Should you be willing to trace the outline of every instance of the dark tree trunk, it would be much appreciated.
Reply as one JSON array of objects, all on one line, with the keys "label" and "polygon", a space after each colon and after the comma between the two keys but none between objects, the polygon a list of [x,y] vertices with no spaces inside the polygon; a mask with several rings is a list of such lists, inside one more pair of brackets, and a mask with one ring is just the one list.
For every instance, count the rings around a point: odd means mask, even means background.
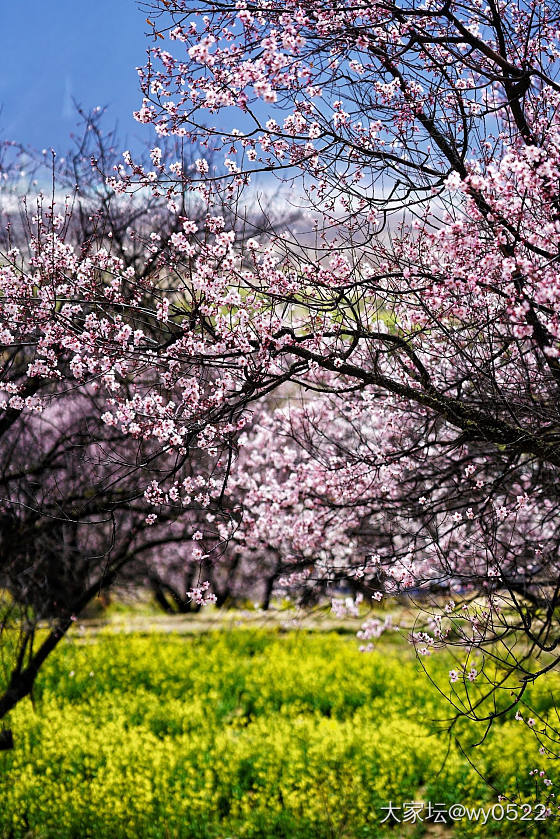
[{"label": "dark tree trunk", "polygon": [[0,719],[4,718],[17,704],[21,700],[30,695],[40,668],[73,623],[74,614],[79,614],[91,600],[103,589],[111,585],[116,577],[117,569],[106,574],[102,581],[98,581],[84,592],[80,599],[73,604],[73,609],[60,618],[54,627],[35,653],[31,655],[26,666],[23,666],[23,655],[11,674],[8,684],[4,692],[0,697]]}]

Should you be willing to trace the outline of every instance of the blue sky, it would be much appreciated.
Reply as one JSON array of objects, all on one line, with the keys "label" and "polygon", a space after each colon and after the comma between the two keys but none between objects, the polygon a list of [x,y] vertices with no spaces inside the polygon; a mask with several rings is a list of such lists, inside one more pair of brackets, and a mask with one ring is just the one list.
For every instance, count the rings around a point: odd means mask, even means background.
[{"label": "blue sky", "polygon": [[62,153],[70,146],[69,134],[76,126],[76,117],[72,104],[72,96],[87,109],[108,105],[108,128],[117,121],[124,144],[135,146],[135,138],[146,137],[149,130],[135,122],[131,114],[141,101],[135,67],[144,63],[147,45],[145,14],[138,10],[135,0],[0,0],[0,24],[2,31],[2,68],[0,72],[0,139],[12,139],[40,149],[53,147]]}]

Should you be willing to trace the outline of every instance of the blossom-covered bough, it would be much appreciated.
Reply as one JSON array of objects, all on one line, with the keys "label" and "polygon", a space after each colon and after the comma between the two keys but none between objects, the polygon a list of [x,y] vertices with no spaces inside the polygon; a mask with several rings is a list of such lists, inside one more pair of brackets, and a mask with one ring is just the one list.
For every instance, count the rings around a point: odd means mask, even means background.
[{"label": "blossom-covered bough", "polygon": [[[418,590],[435,593],[429,624],[411,633],[419,653],[454,647],[459,658],[449,686],[457,712],[489,723],[523,702],[527,686],[558,665],[560,574],[558,504],[560,347],[558,256],[560,227],[559,14],[555,3],[437,2],[195,2],[163,0],[145,4],[155,44],[140,77],[144,97],[136,119],[154,127],[160,138],[146,167],[126,155],[107,180],[118,195],[141,188],[166,201],[180,222],[149,276],[139,276],[107,247],[83,254],[68,248],[53,225],[37,242],[30,264],[8,252],[2,271],[3,341],[30,354],[26,376],[5,385],[6,418],[42,409],[40,382],[94,383],[104,401],[101,418],[107,427],[188,460],[195,448],[220,464],[196,477],[198,502],[224,510],[219,537],[255,562],[274,559],[292,588],[349,581],[364,594]],[[298,208],[297,223],[270,230],[268,236],[238,237],[223,208],[238,216],[271,193],[276,178],[284,188],[280,200]],[[156,515],[191,502],[194,487],[171,471],[151,480],[145,494]],[[160,147],[169,136],[201,150],[192,168],[163,158]],[[558,737],[551,718],[533,726],[548,757],[556,753]],[[195,218],[178,205],[187,190],[207,209]],[[377,623],[363,628],[365,640],[379,632]]]}]

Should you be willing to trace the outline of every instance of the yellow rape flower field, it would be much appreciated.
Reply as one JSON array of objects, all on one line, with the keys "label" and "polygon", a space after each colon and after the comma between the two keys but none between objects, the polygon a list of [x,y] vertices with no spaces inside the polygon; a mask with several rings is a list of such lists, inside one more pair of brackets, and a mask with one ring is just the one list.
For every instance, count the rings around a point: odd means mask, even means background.
[{"label": "yellow rape flower field", "polygon": [[[467,819],[426,820],[428,801],[444,809],[454,805],[493,807],[499,792],[516,796],[515,802],[534,802],[535,781],[528,775],[539,756],[533,734],[511,716],[495,725],[483,746],[467,751],[475,770],[439,722],[449,716],[449,708],[405,647],[393,642],[369,654],[360,653],[354,636],[325,632],[240,629],[181,636],[167,633],[75,635],[62,643],[40,674],[32,701],[23,701],[8,719],[15,736],[15,750],[0,753],[0,836],[4,839],[195,839],[289,839],[319,839],[416,836],[557,836],[557,820]],[[448,660],[431,662],[435,679],[448,684]],[[461,726],[455,728],[465,749],[482,733]],[[550,682],[532,701],[543,708],[559,684]],[[424,805],[414,820],[408,801]]]}]

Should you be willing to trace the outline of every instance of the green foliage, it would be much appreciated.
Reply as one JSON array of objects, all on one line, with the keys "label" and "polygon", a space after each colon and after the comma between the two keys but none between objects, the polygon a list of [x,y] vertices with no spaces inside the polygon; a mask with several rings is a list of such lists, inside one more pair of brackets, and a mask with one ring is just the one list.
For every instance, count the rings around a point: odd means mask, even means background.
[{"label": "green foliage", "polygon": [[[0,838],[5,839],[170,839],[234,839],[321,839],[401,836],[402,825],[387,831],[381,823],[388,800],[474,804],[497,799],[446,734],[431,722],[449,715],[449,708],[411,659],[396,652],[359,654],[355,640],[333,634],[277,633],[240,630],[189,637],[104,635],[92,643],[67,640],[47,664],[35,688],[34,703],[22,703],[11,715],[17,749],[0,755]],[[533,787],[528,772],[539,758],[534,738],[524,725],[509,721],[495,726],[485,744],[470,754],[478,769],[502,791],[530,797]],[[459,823],[456,836],[556,836],[557,824],[502,822],[489,824]],[[445,682],[448,668],[443,658],[433,672]]]}]

